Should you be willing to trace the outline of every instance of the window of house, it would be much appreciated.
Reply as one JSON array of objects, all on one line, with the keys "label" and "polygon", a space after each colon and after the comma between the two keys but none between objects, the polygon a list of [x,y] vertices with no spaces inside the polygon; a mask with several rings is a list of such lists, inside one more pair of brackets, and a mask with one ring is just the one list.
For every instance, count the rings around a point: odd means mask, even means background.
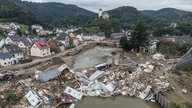
[{"label": "window of house", "polygon": [[6,63],[3,64],[6,65]]}]

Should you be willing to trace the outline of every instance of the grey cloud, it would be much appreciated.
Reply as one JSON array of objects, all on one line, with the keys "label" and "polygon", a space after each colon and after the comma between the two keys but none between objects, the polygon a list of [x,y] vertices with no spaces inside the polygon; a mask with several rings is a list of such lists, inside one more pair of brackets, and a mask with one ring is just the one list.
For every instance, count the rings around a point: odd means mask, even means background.
[{"label": "grey cloud", "polygon": [[102,8],[104,10],[108,10],[116,8],[122,6],[131,6],[135,7],[139,10],[155,10],[167,7],[170,7],[184,10],[191,11],[192,11],[192,0],[28,0],[26,1],[43,2],[59,2],[67,4],[74,4],[80,7],[96,12],[98,12],[98,9]]}]

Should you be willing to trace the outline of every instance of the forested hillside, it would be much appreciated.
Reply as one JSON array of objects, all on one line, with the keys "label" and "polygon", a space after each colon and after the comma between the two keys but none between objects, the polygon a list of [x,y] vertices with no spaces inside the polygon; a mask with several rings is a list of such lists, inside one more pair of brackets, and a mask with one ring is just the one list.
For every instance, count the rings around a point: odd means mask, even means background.
[{"label": "forested hillside", "polygon": [[26,9],[27,10],[31,12],[42,22],[46,24],[52,24],[56,25],[60,24],[64,24],[66,23],[72,25],[79,25],[83,24],[87,21],[91,19],[96,15],[95,13],[79,7],[75,5],[71,5],[59,3],[47,2],[49,3],[37,3],[24,1],[18,0],[13,0],[14,3],[19,6]]},{"label": "forested hillside", "polygon": [[36,23],[40,23],[33,14],[18,6],[13,3],[12,0],[0,0],[0,21],[3,22],[16,22],[24,24],[29,25]]}]

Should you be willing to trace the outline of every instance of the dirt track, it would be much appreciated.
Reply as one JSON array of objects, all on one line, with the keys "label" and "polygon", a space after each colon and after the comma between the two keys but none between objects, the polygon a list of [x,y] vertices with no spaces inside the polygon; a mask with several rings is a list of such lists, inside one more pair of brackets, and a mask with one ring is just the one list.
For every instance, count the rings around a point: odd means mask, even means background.
[{"label": "dirt track", "polygon": [[64,51],[54,55],[42,58],[35,59],[31,62],[23,64],[18,64],[9,66],[2,68],[0,68],[0,72],[12,70],[18,70],[23,68],[26,67],[38,64],[44,62],[42,61],[47,61],[53,59],[51,58],[59,57],[63,56],[70,52],[72,52],[78,49],[80,49],[84,46],[88,45],[90,43],[83,43],[85,44],[81,44],[80,46],[70,49],[68,49]]}]

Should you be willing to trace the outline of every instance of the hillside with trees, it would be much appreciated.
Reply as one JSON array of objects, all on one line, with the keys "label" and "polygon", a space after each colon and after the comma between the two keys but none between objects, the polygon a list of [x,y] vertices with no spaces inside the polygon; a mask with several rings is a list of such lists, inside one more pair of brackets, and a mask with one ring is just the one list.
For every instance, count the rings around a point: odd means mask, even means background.
[{"label": "hillside with trees", "polygon": [[27,11],[24,9],[16,5],[10,0],[0,0],[0,22],[17,22],[23,24],[30,25],[36,23],[40,23],[33,14],[28,11]]},{"label": "hillside with trees", "polygon": [[120,32],[120,25],[119,21],[115,19],[105,20],[100,19],[96,18],[94,20],[87,23],[86,27],[83,28],[78,30],[79,31],[74,32],[77,34],[84,33],[89,34],[101,32],[104,32],[106,37],[109,38],[110,38],[111,33],[114,32]]},{"label": "hillside with trees", "polygon": [[74,5],[69,5],[67,4],[50,2],[46,3],[37,3],[25,1],[17,0],[0,0],[0,21],[11,22],[16,22],[28,25],[36,23],[40,23],[40,21],[48,27],[65,27],[67,28],[73,26],[78,27],[82,27],[81,31],[82,30],[88,33],[94,33],[99,31],[103,32],[104,31],[111,31],[106,34],[110,34],[112,32],[120,31],[119,29],[129,30],[128,29],[133,30],[135,25],[138,21],[144,21],[147,25],[149,34],[156,36],[171,35],[192,35],[192,12],[185,11],[172,8],[166,8],[155,11],[151,10],[147,10],[139,11],[136,8],[128,6],[124,6],[114,9],[107,11],[109,13],[110,21],[99,21],[96,13],[87,10]]},{"label": "hillside with trees", "polygon": [[133,28],[134,26],[134,24],[136,24],[138,20],[144,20],[148,18],[146,17],[139,11],[135,8],[134,7],[126,6],[122,6],[124,7],[120,7],[115,9],[109,10],[110,18],[119,20],[120,23],[123,28]]},{"label": "hillside with trees", "polygon": [[187,15],[191,13],[192,12],[189,12],[185,11],[172,8],[164,8],[156,11],[150,10],[146,10],[140,11],[145,15],[150,16],[161,19],[170,20],[168,21],[178,20]]},{"label": "hillside with trees", "polygon": [[150,23],[150,27],[153,32],[152,32],[155,36],[172,35],[192,35],[192,29],[191,31],[192,25],[192,12],[184,11],[185,10],[180,10],[172,8],[165,8],[156,11],[150,10],[145,10],[141,11],[143,14],[147,16],[152,18],[154,20]]},{"label": "hillside with trees", "polygon": [[58,25],[58,26],[63,24],[64,25],[82,25],[87,21],[88,21],[97,15],[95,13],[79,7],[75,5],[71,5],[60,3],[49,2],[47,3],[38,3],[25,1],[17,0],[13,0],[14,3],[19,6],[26,9],[27,10],[31,12],[42,22],[46,24],[51,24]]}]

